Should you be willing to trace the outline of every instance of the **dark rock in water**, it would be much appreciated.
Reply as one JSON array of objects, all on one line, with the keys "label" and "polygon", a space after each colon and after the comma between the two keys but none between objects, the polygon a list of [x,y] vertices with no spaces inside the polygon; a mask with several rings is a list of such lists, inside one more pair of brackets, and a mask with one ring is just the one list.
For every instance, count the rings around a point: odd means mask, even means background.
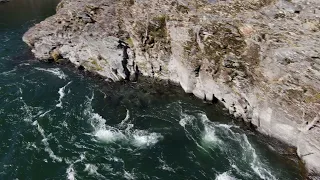
[{"label": "dark rock in water", "polygon": [[221,101],[233,116],[241,118],[256,127],[260,132],[277,138],[297,148],[298,155],[305,161],[309,170],[320,173],[320,125],[318,121],[320,116],[320,63],[319,58],[320,37],[319,12],[320,0],[240,0],[220,1],[186,0],[182,1],[170,0],[152,0],[144,1],[122,0],[115,1],[111,0],[90,1],[84,0],[62,0],[57,9],[57,14],[49,18],[32,28],[24,35],[23,40],[32,48],[35,55],[38,59],[67,59],[81,70],[92,72],[112,81],[136,79],[138,75],[148,76],[157,79],[169,80],[182,86],[185,91],[207,101]]},{"label": "dark rock in water", "polygon": [[0,0],[0,3],[5,3],[11,1],[9,0]]}]

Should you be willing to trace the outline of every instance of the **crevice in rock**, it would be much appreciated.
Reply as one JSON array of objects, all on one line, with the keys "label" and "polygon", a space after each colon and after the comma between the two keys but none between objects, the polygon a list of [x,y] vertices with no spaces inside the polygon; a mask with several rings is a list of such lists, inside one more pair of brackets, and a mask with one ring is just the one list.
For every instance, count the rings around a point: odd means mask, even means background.
[{"label": "crevice in rock", "polygon": [[215,104],[219,102],[218,97],[217,99],[213,93],[212,96],[212,103]]},{"label": "crevice in rock", "polygon": [[118,75],[118,73],[117,69],[112,68],[112,72],[113,71],[115,75]]},{"label": "crevice in rock", "polygon": [[194,71],[195,75],[195,77],[199,77],[199,73],[201,68],[201,65],[198,65]]},{"label": "crevice in rock", "polygon": [[128,48],[129,48],[125,42],[119,40],[119,44],[118,47],[123,49],[123,60],[120,62],[122,62],[122,66],[125,74],[125,80],[130,80],[130,72],[128,68],[127,68],[129,57],[128,52]]},{"label": "crevice in rock", "polygon": [[78,70],[83,71],[85,70],[85,67],[81,65],[78,67]]},{"label": "crevice in rock", "polygon": [[155,74],[153,65],[151,63],[151,68],[152,72],[151,72],[153,77],[154,77],[154,73]]},{"label": "crevice in rock", "polygon": [[132,81],[138,81],[139,75],[140,75],[140,71],[138,65],[135,66],[134,80]]}]

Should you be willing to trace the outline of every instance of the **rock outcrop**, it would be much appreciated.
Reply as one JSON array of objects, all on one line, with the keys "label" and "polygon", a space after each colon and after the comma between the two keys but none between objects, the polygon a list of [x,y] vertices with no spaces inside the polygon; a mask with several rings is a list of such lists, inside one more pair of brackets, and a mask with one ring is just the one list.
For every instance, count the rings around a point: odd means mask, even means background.
[{"label": "rock outcrop", "polygon": [[63,59],[69,59],[76,67],[99,74],[109,81],[130,80],[135,80],[141,75],[173,82],[180,84],[185,91],[208,101],[221,101],[231,114],[255,125],[260,132],[272,136],[297,147],[298,154],[305,162],[310,172],[320,173],[320,130],[319,126],[320,110],[320,0],[229,0],[225,1],[213,0],[82,0],[75,1],[69,0],[62,0],[57,9],[57,14],[36,25],[25,34],[23,39],[31,48],[37,58],[44,60],[50,59],[59,62]]}]

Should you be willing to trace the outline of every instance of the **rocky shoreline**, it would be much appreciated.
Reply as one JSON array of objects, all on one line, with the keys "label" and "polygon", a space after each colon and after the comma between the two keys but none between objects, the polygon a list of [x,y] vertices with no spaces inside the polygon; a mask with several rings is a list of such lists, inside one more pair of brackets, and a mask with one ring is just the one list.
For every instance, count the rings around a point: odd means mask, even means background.
[{"label": "rocky shoreline", "polygon": [[320,130],[319,126],[320,94],[320,2],[316,0],[234,0],[230,1],[178,0],[153,0],[145,1],[123,0],[81,0],[77,1],[64,0],[57,6],[57,14],[34,26],[24,35],[23,40],[31,47],[34,54],[39,60],[53,60],[61,64],[66,58],[78,68],[98,74],[109,81],[135,80],[141,75],[180,84],[184,91],[207,101],[221,101],[230,113],[254,125],[259,131],[296,147],[298,155],[303,159],[310,173],[320,173]]}]

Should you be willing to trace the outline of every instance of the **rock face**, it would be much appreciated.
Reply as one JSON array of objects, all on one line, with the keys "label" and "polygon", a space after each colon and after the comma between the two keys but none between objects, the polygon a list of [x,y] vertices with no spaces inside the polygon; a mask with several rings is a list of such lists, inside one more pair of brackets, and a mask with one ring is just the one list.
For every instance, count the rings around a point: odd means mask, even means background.
[{"label": "rock face", "polygon": [[53,59],[58,62],[62,59],[68,59],[78,68],[96,73],[111,81],[128,80],[134,80],[140,75],[166,80],[180,84],[185,91],[208,101],[221,101],[235,117],[240,117],[256,126],[260,132],[272,136],[297,147],[298,154],[305,162],[310,172],[320,173],[320,113],[320,0],[230,0],[226,1],[212,0],[80,0],[62,0],[57,9],[57,14],[36,25],[25,34],[23,39],[31,48],[36,57],[43,60]]}]

